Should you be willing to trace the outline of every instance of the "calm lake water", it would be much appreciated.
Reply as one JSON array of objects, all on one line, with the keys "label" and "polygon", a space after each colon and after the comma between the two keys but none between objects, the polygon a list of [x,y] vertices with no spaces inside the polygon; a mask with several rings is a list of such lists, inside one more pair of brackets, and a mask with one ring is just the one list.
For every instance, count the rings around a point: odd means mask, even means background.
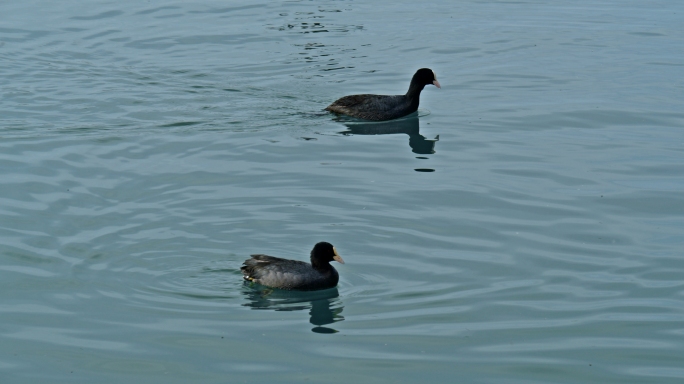
[{"label": "calm lake water", "polygon": [[[281,1],[26,1],[0,2],[0,375],[2,383],[355,383],[683,383],[684,370],[684,2],[673,1],[433,1]],[[270,291],[244,285],[238,268],[251,252],[304,260],[317,241],[331,241],[348,264],[336,266],[342,278],[337,289],[308,293]],[[433,68],[443,88],[426,87],[418,115],[381,125],[342,121],[321,111],[334,99],[352,93],[404,94],[413,73],[420,67]]]}]

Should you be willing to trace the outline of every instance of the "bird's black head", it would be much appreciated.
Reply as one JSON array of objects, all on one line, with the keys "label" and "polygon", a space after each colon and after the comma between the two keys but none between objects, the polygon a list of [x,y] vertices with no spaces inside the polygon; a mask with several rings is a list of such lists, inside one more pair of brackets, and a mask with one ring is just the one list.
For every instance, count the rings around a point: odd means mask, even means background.
[{"label": "bird's black head", "polygon": [[311,261],[312,265],[319,265],[322,263],[328,263],[331,261],[337,261],[344,264],[344,262],[337,252],[335,248],[332,244],[325,242],[318,242],[314,247],[311,252]]},{"label": "bird's black head", "polygon": [[435,72],[428,68],[420,68],[415,74],[412,79],[412,84],[415,83],[422,85],[434,85],[439,88],[442,88],[436,78]]}]

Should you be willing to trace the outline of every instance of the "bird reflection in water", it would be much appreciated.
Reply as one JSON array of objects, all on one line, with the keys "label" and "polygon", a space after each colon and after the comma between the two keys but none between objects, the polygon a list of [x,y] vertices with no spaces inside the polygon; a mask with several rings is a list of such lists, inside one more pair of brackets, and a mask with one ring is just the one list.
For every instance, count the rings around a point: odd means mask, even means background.
[{"label": "bird reflection in water", "polygon": [[249,302],[243,305],[256,310],[260,309],[280,311],[296,311],[309,310],[310,322],[315,327],[311,330],[316,333],[335,333],[339,331],[325,326],[336,322],[343,321],[344,317],[339,314],[343,311],[337,288],[314,291],[289,291],[269,288],[261,286],[257,289],[255,285],[246,283],[243,292]]},{"label": "bird reflection in water", "polygon": [[346,135],[373,135],[396,134],[407,134],[409,137],[409,145],[414,153],[419,154],[435,154],[435,143],[439,140],[439,135],[432,139],[428,139],[419,133],[419,119],[417,114],[409,117],[400,119],[382,122],[367,122],[359,120],[353,120],[345,118],[340,118],[339,121],[346,125],[349,129],[340,133]]}]

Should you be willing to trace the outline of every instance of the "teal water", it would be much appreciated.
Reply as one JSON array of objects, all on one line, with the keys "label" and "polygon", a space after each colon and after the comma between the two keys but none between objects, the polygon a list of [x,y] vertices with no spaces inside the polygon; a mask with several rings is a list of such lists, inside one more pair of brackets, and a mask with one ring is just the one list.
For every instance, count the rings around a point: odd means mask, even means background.
[{"label": "teal water", "polygon": [[[673,1],[513,2],[448,1],[423,3],[338,1],[240,2],[27,1],[0,3],[0,312],[0,375],[3,383],[238,382],[402,383],[437,382],[492,383],[681,383],[684,377],[684,111],[683,5]],[[304,260],[317,241],[331,241],[345,260],[337,289],[308,293],[270,292],[243,285],[239,267],[251,252]],[[434,68],[443,89],[425,88],[418,115],[381,125],[342,121],[320,111],[330,102],[348,93],[404,93],[412,74],[420,67]]]}]

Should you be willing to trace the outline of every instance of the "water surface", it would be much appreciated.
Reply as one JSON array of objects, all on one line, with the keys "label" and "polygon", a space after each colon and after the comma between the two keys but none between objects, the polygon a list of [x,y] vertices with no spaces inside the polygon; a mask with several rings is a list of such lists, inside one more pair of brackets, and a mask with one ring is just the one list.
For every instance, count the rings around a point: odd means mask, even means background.
[{"label": "water surface", "polygon": [[[334,1],[242,2],[25,1],[0,4],[0,193],[0,372],[6,382],[263,382],[492,383],[680,383],[684,378],[684,258],[684,160],[681,101],[684,95],[683,6],[675,2],[573,2],[436,1],[427,3]],[[288,293],[243,285],[238,267],[253,252],[303,260],[318,240],[332,242],[348,264],[336,266],[342,278],[336,289],[310,293]],[[413,73],[422,66],[434,69],[443,88],[426,87],[418,114],[397,121],[372,124],[337,119],[320,111],[335,98],[351,93],[403,94]]]}]

